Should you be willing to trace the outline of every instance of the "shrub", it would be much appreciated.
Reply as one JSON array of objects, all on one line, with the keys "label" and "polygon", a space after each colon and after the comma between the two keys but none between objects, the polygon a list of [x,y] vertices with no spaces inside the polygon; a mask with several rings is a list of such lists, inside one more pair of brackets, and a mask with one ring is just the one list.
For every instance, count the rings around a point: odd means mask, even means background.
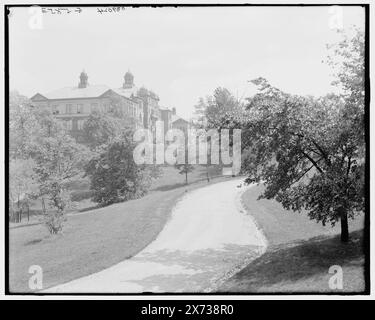
[{"label": "shrub", "polygon": [[47,227],[48,231],[52,234],[56,234],[62,230],[63,226],[63,224],[66,220],[66,218],[63,212],[50,212],[44,216],[44,222]]},{"label": "shrub", "polygon": [[143,196],[147,192],[153,177],[156,176],[157,170],[156,166],[138,165],[133,161],[133,151],[135,146],[133,142],[131,133],[127,132],[116,138],[107,144],[102,146],[100,151],[89,163],[86,168],[86,173],[91,182],[90,188],[93,193],[92,200],[102,205],[108,205],[117,202],[125,201]]}]

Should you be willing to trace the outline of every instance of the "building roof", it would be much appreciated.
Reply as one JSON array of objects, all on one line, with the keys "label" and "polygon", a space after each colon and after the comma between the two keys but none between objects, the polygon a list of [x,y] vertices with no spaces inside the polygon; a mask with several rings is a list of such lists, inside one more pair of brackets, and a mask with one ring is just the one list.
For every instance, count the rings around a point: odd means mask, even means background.
[{"label": "building roof", "polygon": [[131,88],[118,88],[112,89],[113,91],[122,96],[129,98],[133,95],[133,96],[137,96],[138,88],[134,86]]},{"label": "building roof", "polygon": [[172,115],[171,117],[171,121],[172,123],[177,121],[179,120],[184,121],[188,123],[188,121],[182,118],[177,115]]},{"label": "building roof", "polygon": [[41,95],[49,99],[65,99],[86,98],[92,98],[101,96],[103,94],[109,90],[111,88],[105,85],[89,85],[85,88],[71,87],[66,87],[52,91],[46,94]]},{"label": "building roof", "polygon": [[156,95],[153,91],[148,89],[143,86],[139,88],[138,95],[141,96],[148,96],[156,100],[160,100],[158,96],[159,95]]}]

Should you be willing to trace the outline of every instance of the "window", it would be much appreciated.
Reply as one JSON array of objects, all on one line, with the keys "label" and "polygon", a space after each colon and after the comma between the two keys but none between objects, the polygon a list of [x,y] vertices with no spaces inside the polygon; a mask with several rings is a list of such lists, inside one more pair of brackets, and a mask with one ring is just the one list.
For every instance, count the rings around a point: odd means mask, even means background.
[{"label": "window", "polygon": [[72,130],[72,120],[66,120],[66,130],[70,130],[68,131]]},{"label": "window", "polygon": [[66,112],[67,114],[71,114],[72,112],[72,105],[70,104],[66,104]]},{"label": "window", "polygon": [[84,108],[83,104],[78,104],[77,107],[77,113],[81,114],[84,113]]},{"label": "window", "polygon": [[77,122],[77,129],[79,130],[83,130],[84,120],[80,119],[78,119]]},{"label": "window", "polygon": [[68,114],[72,114],[77,113],[77,106],[72,104],[66,104],[66,113]]},{"label": "window", "polygon": [[58,105],[52,105],[52,114],[59,114]]},{"label": "window", "polygon": [[91,112],[98,112],[99,111],[98,104],[99,103],[91,103]]},{"label": "window", "polygon": [[72,120],[60,120],[63,122],[61,122],[64,129],[68,131],[71,130],[72,130]]}]

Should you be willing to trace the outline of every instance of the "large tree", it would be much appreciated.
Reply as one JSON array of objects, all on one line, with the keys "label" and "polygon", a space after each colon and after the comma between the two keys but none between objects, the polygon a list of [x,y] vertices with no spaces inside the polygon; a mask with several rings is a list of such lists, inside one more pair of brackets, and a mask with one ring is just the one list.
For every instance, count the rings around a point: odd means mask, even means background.
[{"label": "large tree", "polygon": [[292,95],[273,87],[262,77],[252,81],[259,89],[259,93],[249,99],[247,110],[244,114],[227,117],[224,121],[232,126],[241,126],[249,139],[244,145],[248,148],[244,152],[242,170],[248,175],[247,182],[264,182],[265,190],[261,197],[269,199],[274,198],[286,208],[298,211],[305,209],[310,217],[325,224],[341,221],[341,240],[346,243],[349,239],[348,218],[353,218],[364,210],[364,155],[365,151],[364,120],[364,53],[363,34],[358,32],[352,39],[346,38],[335,46],[330,61],[341,61],[336,66],[337,82],[343,89],[340,95],[331,94],[317,99]]},{"label": "large tree", "polygon": [[34,170],[35,166],[35,162],[30,158],[28,159],[11,159],[9,163],[9,208],[15,222],[21,222],[21,218],[22,210],[25,204],[29,208],[29,200],[34,197],[38,194],[38,187]]},{"label": "large tree", "polygon": [[157,176],[158,172],[157,167],[150,165],[139,165],[134,162],[133,155],[133,151],[136,145],[133,141],[131,130],[124,132],[120,135],[112,139],[108,143],[101,145],[96,154],[90,161],[86,167],[86,173],[89,177],[91,182],[90,187],[93,192],[93,201],[103,205],[108,205],[117,202],[125,201],[143,196],[147,191],[153,178]]},{"label": "large tree", "polygon": [[64,131],[62,126],[56,119],[50,110],[46,108],[40,108],[34,107],[29,99],[15,91],[10,93],[9,100],[9,149],[11,158],[23,159],[27,159],[34,156],[35,151],[40,143],[40,140],[46,137],[52,137],[56,136]]},{"label": "large tree", "polygon": [[[83,165],[91,155],[85,146],[77,144],[73,138],[69,136],[48,108],[35,108],[27,97],[21,95],[16,92],[11,92],[10,98],[10,195],[11,204],[20,203],[20,199],[26,200],[32,195],[41,198],[47,225],[52,234],[60,231],[62,227],[63,215],[70,200],[70,194],[63,188],[66,182],[83,172]],[[44,200],[46,197],[49,201],[49,205],[56,210],[47,212]]]},{"label": "large tree", "polygon": [[60,131],[54,136],[40,137],[38,146],[34,153],[34,159],[36,166],[34,170],[36,172],[41,198],[47,197],[50,205],[55,210],[46,214],[45,218],[45,222],[50,232],[56,233],[62,230],[62,224],[65,219],[64,215],[70,203],[70,195],[64,184],[82,173],[87,160],[90,156],[89,151],[82,145],[76,143],[74,139],[62,131]]},{"label": "large tree", "polygon": [[117,135],[120,131],[119,120],[111,116],[106,113],[100,112],[94,112],[90,114],[88,119],[84,121],[83,130],[84,139],[92,150],[102,145],[107,143]]},{"label": "large tree", "polygon": [[108,144],[111,140],[125,132],[131,129],[133,125],[129,119],[125,117],[121,117],[115,112],[120,112],[116,109],[118,111],[105,112],[94,112],[90,114],[87,120],[85,120],[83,127],[83,133],[84,139],[92,151],[94,150],[102,145]]},{"label": "large tree", "polygon": [[320,221],[324,224],[329,222],[333,225],[341,219],[342,241],[348,241],[348,217],[352,218],[364,208],[364,165],[360,150],[361,145],[356,133],[354,136],[346,117],[345,105],[336,97],[327,97],[317,100],[310,98],[294,96],[279,92],[275,95],[270,94],[274,89],[270,87],[250,100],[247,116],[249,120],[246,127],[249,132],[252,140],[247,155],[244,159],[243,171],[248,174],[248,182],[264,182],[266,188],[262,196],[268,199],[274,198],[281,203],[285,208],[295,210],[306,209],[311,218]]},{"label": "large tree", "polygon": [[10,158],[18,158],[25,159],[29,158],[35,146],[35,140],[39,133],[40,127],[35,112],[35,110],[32,106],[30,101],[24,96],[15,91],[11,91],[9,97],[9,148]]},{"label": "large tree", "polygon": [[201,97],[198,102],[194,107],[195,109],[195,119],[194,123],[197,127],[204,128],[212,128],[219,129],[222,125],[222,120],[227,113],[233,113],[238,112],[242,108],[241,104],[233,95],[228,89],[219,87],[214,90],[212,95],[206,97],[205,99]]},{"label": "large tree", "polygon": [[[205,98],[200,97],[197,104],[194,107],[194,114],[193,127],[206,130],[213,129],[222,129],[231,128],[230,122],[226,121],[232,117],[232,116],[242,114],[243,110],[243,105],[228,89],[221,87],[217,87],[213,93]],[[212,165],[218,168],[222,168],[222,164],[213,165],[211,162],[211,153],[212,141],[210,137],[207,150],[207,163],[205,164],[207,181],[209,181],[209,169]],[[218,143],[221,144],[221,137],[220,135]],[[201,130],[199,134],[205,134]],[[230,139],[230,144],[233,142]]]}]

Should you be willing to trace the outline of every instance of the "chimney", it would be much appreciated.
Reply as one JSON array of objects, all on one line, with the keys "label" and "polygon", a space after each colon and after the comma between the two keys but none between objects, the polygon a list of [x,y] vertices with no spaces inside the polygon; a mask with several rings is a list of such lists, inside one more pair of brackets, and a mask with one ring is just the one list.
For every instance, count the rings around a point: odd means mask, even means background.
[{"label": "chimney", "polygon": [[176,115],[176,109],[174,106],[172,109],[172,114],[175,115]]},{"label": "chimney", "polygon": [[88,78],[87,73],[83,70],[80,75],[80,81],[78,87],[79,88],[86,88],[88,85]]}]

